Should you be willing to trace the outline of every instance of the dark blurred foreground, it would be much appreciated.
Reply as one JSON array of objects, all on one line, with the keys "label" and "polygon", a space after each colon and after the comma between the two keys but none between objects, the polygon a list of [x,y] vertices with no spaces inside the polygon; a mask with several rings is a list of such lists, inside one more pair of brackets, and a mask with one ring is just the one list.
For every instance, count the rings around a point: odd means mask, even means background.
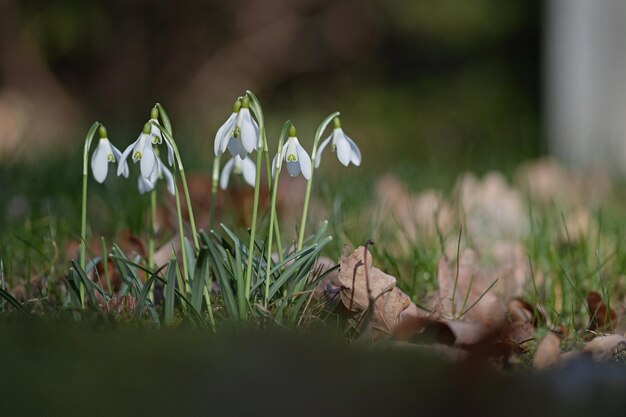
[{"label": "dark blurred foreground", "polygon": [[578,361],[546,374],[533,375],[520,371],[497,373],[469,364],[451,365],[404,348],[351,346],[331,336],[308,337],[279,331],[223,330],[218,338],[202,331],[180,330],[156,331],[131,327],[80,327],[70,324],[30,323],[16,322],[1,325],[0,352],[0,416],[268,416],[438,415],[533,416],[615,415],[626,408],[626,373],[623,367]]}]

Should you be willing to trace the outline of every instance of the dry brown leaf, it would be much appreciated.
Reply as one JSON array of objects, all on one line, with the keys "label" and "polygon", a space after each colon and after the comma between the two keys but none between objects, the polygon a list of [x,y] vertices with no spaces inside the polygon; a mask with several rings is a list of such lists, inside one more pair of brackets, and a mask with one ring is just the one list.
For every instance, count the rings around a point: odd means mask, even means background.
[{"label": "dry brown leaf", "polygon": [[590,292],[587,297],[587,302],[590,315],[590,321],[588,327],[589,330],[596,330],[608,332],[612,332],[617,323],[617,317],[616,312],[604,303],[600,294],[596,292]]},{"label": "dry brown leaf", "polygon": [[399,289],[395,288],[396,280],[393,276],[386,274],[379,269],[372,266],[371,254],[362,245],[350,254],[349,247],[344,247],[338,277],[341,288],[340,294],[343,305],[352,312],[362,312],[368,310],[373,302],[373,309],[371,313],[371,327],[384,334],[391,334],[394,328],[398,323],[402,312],[411,306],[410,298]]},{"label": "dry brown leaf", "polygon": [[528,234],[529,228],[528,218],[526,214],[526,205],[522,196],[519,191],[511,187],[503,175],[496,172],[490,172],[481,181],[474,174],[467,174],[462,177],[457,185],[458,194],[461,206],[464,212],[464,217],[467,231],[479,248],[488,248],[492,242],[503,240],[520,240]]},{"label": "dry brown leaf", "polygon": [[494,294],[493,289],[488,290],[491,283],[483,276],[479,270],[477,253],[470,249],[464,249],[459,256],[458,275],[456,265],[443,258],[438,263],[437,275],[439,287],[439,295],[443,304],[443,315],[448,317],[459,316],[463,313],[462,320],[467,321],[477,322],[486,327],[492,329],[500,327],[504,323],[505,315],[505,308],[503,302]]},{"label": "dry brown leaf", "polygon": [[410,193],[402,181],[392,175],[385,175],[377,181],[376,186],[377,204],[375,212],[377,218],[382,219],[385,230],[394,230],[394,241],[400,246],[396,249],[401,253],[408,253],[409,248],[418,240],[435,238],[438,232],[447,235],[453,228],[456,217],[450,205],[443,197],[441,193],[435,190],[427,190],[417,194]]},{"label": "dry brown leaf", "polygon": [[[378,268],[372,268],[372,262],[371,255],[362,245],[350,254],[344,246],[344,252],[340,261],[340,268],[338,276],[339,281],[342,286],[341,297],[344,304],[349,310],[357,312],[363,311],[369,307],[370,299],[377,300],[382,294],[391,290],[396,285],[396,280],[393,276],[386,274]],[[364,256],[365,252],[367,255],[364,263]]]},{"label": "dry brown leaf", "polygon": [[572,207],[583,205],[595,207],[605,200],[612,188],[611,179],[602,171],[588,172],[569,172],[562,167],[554,160],[547,158],[543,158],[520,166],[515,174],[515,182],[535,203],[547,205],[555,203],[559,206]]},{"label": "dry brown leaf", "polygon": [[443,320],[442,322],[446,324],[450,328],[456,339],[456,344],[461,345],[474,345],[484,339],[492,330],[483,324],[478,322],[453,320]]},{"label": "dry brown leaf", "polygon": [[556,334],[552,332],[548,332],[541,341],[537,347],[533,360],[533,367],[536,369],[545,369],[557,365],[559,362],[561,354],[560,348],[561,338]]},{"label": "dry brown leaf", "polygon": [[590,354],[595,361],[618,361],[622,362],[626,361],[626,338],[620,335],[609,335],[605,336],[599,336],[587,343],[583,349],[583,352]]}]

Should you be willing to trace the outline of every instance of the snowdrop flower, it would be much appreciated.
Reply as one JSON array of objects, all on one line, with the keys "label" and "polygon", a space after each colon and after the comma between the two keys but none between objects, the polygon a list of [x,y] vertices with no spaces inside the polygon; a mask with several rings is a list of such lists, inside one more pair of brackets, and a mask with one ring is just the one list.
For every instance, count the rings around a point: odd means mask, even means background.
[{"label": "snowdrop flower", "polygon": [[348,166],[352,162],[355,166],[359,166],[361,162],[361,153],[354,141],[343,132],[339,118],[335,117],[333,121],[334,125],[334,129],[331,135],[323,141],[318,150],[316,156],[315,167],[318,168],[321,160],[321,155],[326,146],[332,141],[332,151],[336,153],[339,160],[344,166]]},{"label": "snowdrop flower", "polygon": [[153,124],[160,125],[158,120],[159,114],[158,106],[154,106],[151,111],[151,115],[148,122],[150,125],[150,135],[152,139],[152,144],[155,145],[162,144],[164,140],[167,147],[168,155],[168,162],[170,166],[174,164],[174,152],[173,147],[167,138],[162,133],[160,129]]},{"label": "snowdrop flower", "polygon": [[[132,159],[134,163],[140,162],[141,176],[147,179],[151,177],[157,168],[157,158],[154,150],[152,146],[151,127],[150,123],[146,123],[142,132],[135,142],[128,146],[122,155],[121,159],[125,161],[132,153]],[[118,168],[117,175],[123,175],[123,170],[122,166],[118,164]]]},{"label": "snowdrop flower", "polygon": [[170,194],[175,195],[175,188],[174,179],[171,171],[167,167],[161,160],[157,155],[156,160],[156,168],[153,173],[149,178],[144,178],[141,174],[138,178],[138,189],[140,194],[144,194],[153,190],[158,180],[161,179],[165,180],[167,184],[167,189]]},{"label": "snowdrop flower", "polygon": [[255,186],[256,172],[256,168],[254,162],[249,157],[241,158],[238,154],[229,160],[224,166],[220,178],[220,186],[222,189],[226,189],[228,185],[229,179],[232,173],[238,174],[242,174],[246,183],[253,187]]},{"label": "snowdrop flower", "polygon": [[109,163],[119,163],[118,170],[123,176],[128,177],[129,171],[128,165],[125,159],[122,159],[122,153],[114,146],[110,142],[107,137],[107,132],[105,126],[100,126],[99,131],[99,142],[91,158],[91,167],[93,175],[97,182],[103,183],[107,176]]},{"label": "snowdrop flower", "polygon": [[223,154],[227,148],[233,156],[239,155],[241,159],[245,159],[248,153],[253,152],[258,145],[259,133],[259,126],[253,118],[249,110],[250,100],[247,96],[242,99],[235,102],[233,108],[233,112],[222,126],[219,128],[215,138],[214,147],[214,151],[216,156]]},{"label": "snowdrop flower", "polygon": [[296,128],[292,125],[289,131],[289,137],[283,148],[280,156],[278,155],[275,156],[272,164],[273,170],[273,175],[275,175],[275,171],[277,164],[276,158],[280,157],[280,161],[281,164],[283,159],[286,163],[288,172],[293,177],[297,176],[301,171],[304,177],[307,181],[311,179],[312,169],[311,159],[305,150],[300,144],[296,136]]}]

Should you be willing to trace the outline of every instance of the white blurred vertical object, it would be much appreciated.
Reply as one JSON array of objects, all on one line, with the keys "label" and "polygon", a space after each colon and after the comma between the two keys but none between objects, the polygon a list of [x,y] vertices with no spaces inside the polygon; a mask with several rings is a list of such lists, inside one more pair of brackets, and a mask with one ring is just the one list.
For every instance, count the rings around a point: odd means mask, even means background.
[{"label": "white blurred vertical object", "polygon": [[546,13],[545,64],[546,120],[550,151],[560,159],[573,166],[606,168],[617,173],[626,174],[626,0],[548,0]]}]

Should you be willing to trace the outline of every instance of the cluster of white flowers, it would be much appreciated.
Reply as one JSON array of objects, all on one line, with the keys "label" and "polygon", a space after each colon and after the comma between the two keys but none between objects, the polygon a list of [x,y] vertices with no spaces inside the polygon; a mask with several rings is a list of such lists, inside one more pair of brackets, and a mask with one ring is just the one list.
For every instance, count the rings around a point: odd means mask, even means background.
[{"label": "cluster of white flowers", "polygon": [[[229,178],[232,173],[243,174],[244,180],[251,186],[255,187],[255,177],[256,165],[247,155],[263,146],[259,137],[259,127],[249,111],[250,99],[246,96],[235,101],[232,113],[218,130],[215,137],[214,146],[214,152],[217,157],[228,149],[232,157],[225,165],[220,176],[220,188],[225,189],[229,182]],[[299,142],[293,124],[289,131],[289,136],[283,147],[280,155],[275,155],[272,164],[272,175],[275,175],[276,168],[285,161],[290,176],[295,177],[301,173],[307,181],[311,179],[312,173],[312,162],[309,155]],[[359,166],[361,162],[361,153],[354,141],[343,132],[339,118],[333,118],[334,129],[331,135],[323,141],[316,154],[315,167],[319,167],[323,150],[331,143],[332,150],[337,153],[338,160],[345,166],[352,164]]]},{"label": "cluster of white flowers", "polygon": [[173,165],[175,157],[172,145],[155,124],[159,124],[158,119],[158,110],[155,106],[151,112],[151,118],[145,125],[137,140],[126,148],[123,153],[109,142],[105,129],[102,125],[99,130],[100,141],[91,158],[91,167],[94,178],[101,183],[107,178],[109,162],[117,163],[117,175],[128,178],[129,170],[127,160],[129,156],[135,164],[140,162],[140,174],[138,178],[138,189],[141,194],[146,193],[154,189],[159,179],[165,180],[169,192],[174,196],[175,190],[174,178],[171,171],[159,157],[158,145],[166,143],[168,164]]},{"label": "cluster of white flowers", "polygon": [[[129,177],[129,169],[127,160],[130,156],[134,164],[140,163],[140,174],[138,180],[138,191],[143,194],[153,190],[160,178],[166,182],[167,189],[171,194],[175,193],[174,179],[169,167],[159,158],[159,145],[165,143],[167,151],[167,161],[170,167],[174,164],[175,158],[173,145],[158,127],[159,110],[155,106],[151,112],[151,116],[136,141],[128,146],[123,153],[109,142],[105,128],[101,126],[99,130],[100,141],[91,158],[91,166],[94,178],[101,183],[107,178],[108,163],[117,163],[117,176]],[[232,113],[216,133],[214,144],[214,154],[219,156],[228,150],[232,156],[223,167],[219,182],[222,189],[227,188],[231,174],[242,174],[245,182],[254,187],[256,168],[255,164],[248,155],[262,148],[259,125],[252,115],[250,109],[250,99],[247,95],[235,101]],[[307,181],[311,179],[313,168],[311,158],[298,139],[293,124],[289,130],[289,136],[283,147],[280,155],[275,155],[272,165],[272,176],[284,161],[290,176],[295,177],[301,173]],[[361,153],[354,141],[343,132],[339,118],[334,117],[334,129],[330,136],[323,141],[317,150],[315,157],[315,168],[319,167],[322,152],[330,143],[332,150],[343,165],[347,166],[351,163],[358,167],[361,162]]]}]

